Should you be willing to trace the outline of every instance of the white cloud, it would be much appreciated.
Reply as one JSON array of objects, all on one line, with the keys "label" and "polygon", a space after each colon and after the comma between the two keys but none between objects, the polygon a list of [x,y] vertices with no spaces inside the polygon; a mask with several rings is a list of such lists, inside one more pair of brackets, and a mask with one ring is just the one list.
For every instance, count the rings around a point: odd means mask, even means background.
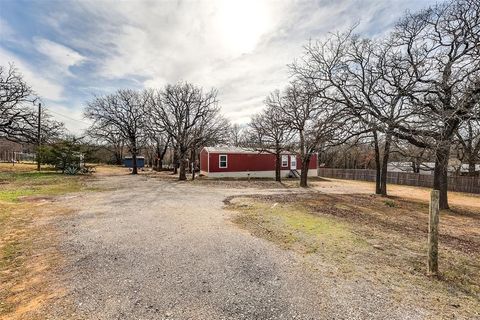
[{"label": "white cloud", "polygon": [[83,118],[83,114],[81,106],[67,106],[62,104],[54,103],[50,103],[47,107],[47,112],[49,112],[55,119],[64,123],[66,128],[69,132],[78,136],[81,136],[87,128],[91,125],[91,121]]},{"label": "white cloud", "polygon": [[118,78],[136,75],[148,78],[163,78],[170,82],[189,78],[190,74],[203,66],[237,58],[242,55],[247,55],[255,51],[263,36],[276,28],[284,5],[280,2],[273,3],[262,1],[245,0],[247,1],[161,2],[125,2],[113,3],[108,1],[96,2],[82,2],[80,7],[84,14],[95,17],[96,29],[93,37],[89,36],[88,41],[76,40],[75,45],[106,55],[99,64],[100,75],[112,78]]},{"label": "white cloud", "polygon": [[46,78],[40,73],[36,71],[33,66],[6,50],[0,48],[0,61],[8,63],[14,63],[18,69],[20,73],[24,76],[24,80],[29,84],[36,93],[43,98],[53,100],[59,100],[63,99],[63,87],[59,84],[51,80]]},{"label": "white cloud", "polygon": [[34,40],[37,51],[48,57],[59,72],[70,75],[69,67],[81,64],[87,59],[77,52],[67,47],[55,42],[42,38],[37,38]]},{"label": "white cloud", "polygon": [[4,40],[5,39],[9,38],[14,35],[14,31],[4,19],[0,18],[0,39]]},{"label": "white cloud", "polygon": [[[129,85],[149,87],[163,87],[167,82],[188,81],[207,88],[215,87],[219,89],[219,98],[223,113],[233,121],[238,123],[247,122],[252,114],[263,108],[263,100],[270,91],[284,87],[290,81],[287,65],[302,53],[302,47],[308,40],[325,37],[328,33],[344,29],[360,22],[357,31],[370,35],[386,33],[396,19],[408,8],[414,10],[432,3],[437,0],[314,0],[310,1],[292,0],[215,0],[193,1],[147,1],[82,0],[48,6],[48,13],[39,16],[46,27],[50,28],[48,38],[43,34],[32,40],[39,53],[48,57],[38,62],[29,74],[39,93],[58,100],[62,95],[62,85],[65,85],[66,96],[75,98],[64,112],[77,118],[80,107],[78,102],[88,96],[87,92],[110,92],[121,86]],[[69,125],[75,127],[74,120]],[[27,70],[31,67],[24,63]],[[77,127],[83,127],[79,121]]]},{"label": "white cloud", "polygon": [[[360,21],[358,31],[365,32],[374,29],[381,33],[385,31],[382,27],[395,20],[408,5],[402,1],[387,3],[379,0],[371,1],[258,1],[251,0],[239,1],[160,2],[142,1],[138,2],[82,1],[79,9],[96,24],[95,33],[86,39],[76,41],[76,45],[101,53],[102,58],[98,62],[97,72],[99,76],[114,79],[130,78],[140,79],[145,87],[156,87],[176,81],[190,81],[205,87],[217,87],[224,113],[233,121],[246,120],[245,114],[261,108],[264,97],[272,90],[283,87],[289,82],[287,65],[302,53],[302,45],[311,38],[320,38],[331,32],[349,27]],[[375,20],[375,14],[387,10],[381,17],[389,17]]]}]

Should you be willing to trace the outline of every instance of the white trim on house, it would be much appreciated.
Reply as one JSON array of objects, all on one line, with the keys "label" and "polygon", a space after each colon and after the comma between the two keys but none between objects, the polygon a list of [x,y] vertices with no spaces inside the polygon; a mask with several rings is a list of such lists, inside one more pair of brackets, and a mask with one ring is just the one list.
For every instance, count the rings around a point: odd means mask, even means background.
[{"label": "white trim on house", "polygon": [[[219,157],[219,168],[224,169],[228,168],[228,155],[226,154],[220,154]],[[225,166],[222,166],[222,157],[225,157]]]},{"label": "white trim on house", "polygon": [[281,155],[281,167],[286,168],[288,168],[288,162],[289,156],[287,155]]},{"label": "white trim on house", "polygon": [[209,152],[207,148],[203,148],[206,150],[207,154],[207,172],[211,171],[210,170],[210,157]]},{"label": "white trim on house", "polygon": [[290,169],[292,170],[296,170],[297,168],[297,160],[295,155],[290,155]]},{"label": "white trim on house", "polygon": [[[248,171],[226,172],[203,172],[204,175],[211,178],[223,178],[227,177],[234,178],[248,178],[246,177],[255,178],[275,178],[275,170],[270,171]],[[317,169],[308,169],[308,177],[317,176]],[[288,177],[290,173],[290,170],[281,170],[281,177]],[[298,171],[301,172],[300,168]]]}]

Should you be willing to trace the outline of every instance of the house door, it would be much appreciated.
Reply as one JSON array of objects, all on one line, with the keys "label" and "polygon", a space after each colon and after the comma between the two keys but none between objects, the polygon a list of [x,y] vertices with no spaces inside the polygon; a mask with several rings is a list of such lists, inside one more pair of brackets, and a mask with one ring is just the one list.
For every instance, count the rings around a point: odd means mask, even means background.
[{"label": "house door", "polygon": [[290,157],[290,168],[291,170],[295,170],[297,169],[297,165],[296,156],[292,155]]}]

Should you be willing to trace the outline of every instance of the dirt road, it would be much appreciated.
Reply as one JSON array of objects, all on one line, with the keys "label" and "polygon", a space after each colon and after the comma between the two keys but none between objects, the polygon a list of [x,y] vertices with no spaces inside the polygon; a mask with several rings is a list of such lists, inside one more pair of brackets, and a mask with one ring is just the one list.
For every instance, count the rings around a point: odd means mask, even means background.
[{"label": "dirt road", "polygon": [[290,189],[263,190],[247,189],[225,189],[129,175],[102,176],[96,183],[99,188],[115,188],[109,191],[84,193],[61,201],[80,211],[61,221],[59,227],[65,233],[61,250],[68,259],[58,278],[65,286],[65,296],[57,300],[50,309],[50,317],[54,319],[366,319],[424,319],[427,311],[394,301],[387,288],[356,279],[339,279],[331,267],[292,251],[283,250],[274,244],[253,236],[230,222],[233,213],[223,208],[223,200],[230,195],[263,192],[295,192]]}]

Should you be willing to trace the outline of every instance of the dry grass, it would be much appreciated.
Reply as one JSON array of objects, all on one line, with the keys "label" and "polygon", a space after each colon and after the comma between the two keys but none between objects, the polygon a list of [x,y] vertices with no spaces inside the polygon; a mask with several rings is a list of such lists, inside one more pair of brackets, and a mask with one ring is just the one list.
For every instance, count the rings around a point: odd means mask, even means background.
[{"label": "dry grass", "polygon": [[1,284],[0,293],[0,318],[11,319],[31,319],[42,318],[41,312],[49,299],[62,294],[61,288],[56,287],[55,282],[50,280],[53,270],[61,263],[62,259],[57,250],[55,245],[58,234],[51,222],[55,217],[71,213],[53,202],[55,196],[85,190],[84,180],[90,177],[76,176],[67,176],[48,171],[36,172],[31,170],[31,166],[25,165],[16,165],[7,169],[3,165],[0,174],[0,280]]},{"label": "dry grass", "polygon": [[128,174],[130,173],[129,169],[122,166],[110,165],[97,165],[96,167],[95,165],[96,172],[95,176],[100,176],[119,175]]},{"label": "dry grass", "polygon": [[249,179],[251,180],[243,179],[224,179],[226,178],[218,179],[214,179],[201,177],[192,182],[193,184],[211,187],[226,189],[245,189],[249,188],[264,189],[280,189],[287,188],[290,186],[284,182],[280,183],[272,180],[273,179]]},{"label": "dry grass", "polygon": [[480,210],[460,206],[441,213],[440,244],[440,277],[437,279],[426,277],[426,244],[428,221],[428,203],[398,198],[385,198],[363,194],[323,194],[312,192],[300,194],[256,196],[227,199],[226,203],[237,212],[234,221],[254,234],[272,241],[287,249],[295,250],[329,265],[345,278],[360,278],[367,279],[373,284],[387,287],[395,300],[409,302],[430,310],[439,318],[449,318],[453,315],[466,318],[480,317]]},{"label": "dry grass", "polygon": [[10,163],[0,162],[0,172],[24,172],[35,171],[37,167],[36,164],[32,163],[17,163],[13,165]]},{"label": "dry grass", "polygon": [[[355,193],[370,194],[374,192],[375,188],[375,183],[373,182],[350,180],[346,180],[327,178],[321,178],[321,180],[312,180],[310,186],[315,190],[331,194],[351,194]],[[388,187],[388,194],[391,196],[415,201],[424,202],[422,203],[429,201],[431,188],[428,188],[389,184]],[[449,191],[448,195],[449,199],[449,203],[455,207],[467,207],[480,212],[480,194],[475,194]]]}]

